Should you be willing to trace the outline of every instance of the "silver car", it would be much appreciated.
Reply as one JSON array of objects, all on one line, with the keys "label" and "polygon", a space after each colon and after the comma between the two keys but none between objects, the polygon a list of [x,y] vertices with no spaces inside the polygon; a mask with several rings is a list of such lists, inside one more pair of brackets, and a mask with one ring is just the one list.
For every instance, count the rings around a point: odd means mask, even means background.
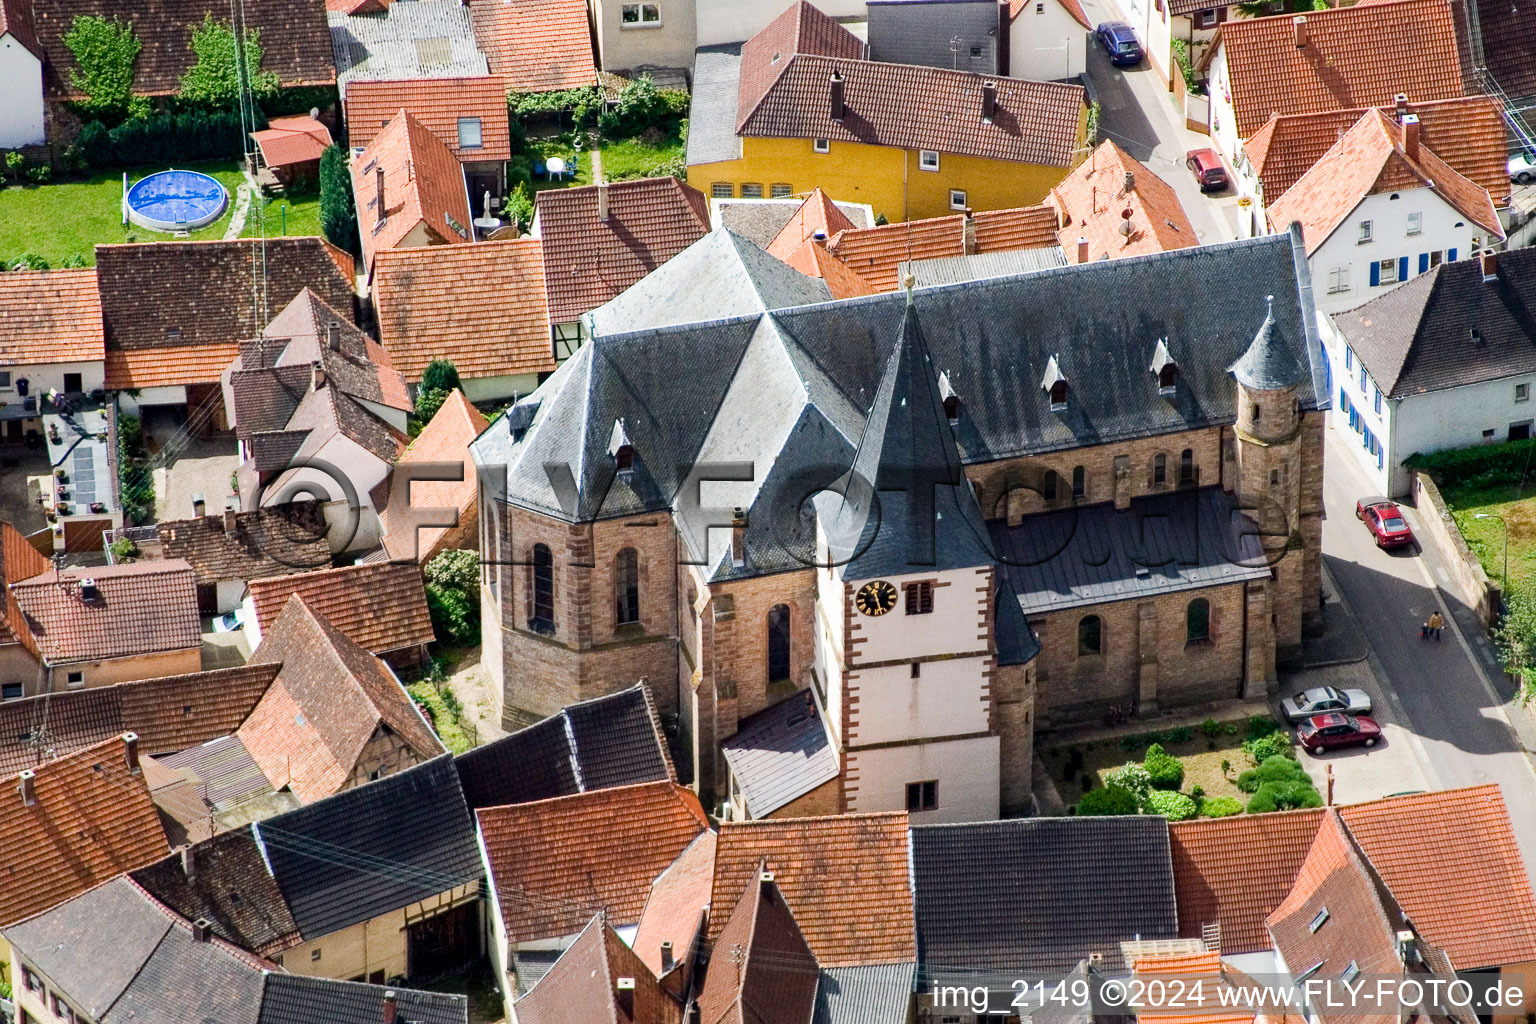
[{"label": "silver car", "polygon": [[1369,714],[1372,709],[1372,700],[1365,691],[1358,689],[1340,689],[1332,687],[1314,687],[1281,700],[1282,711],[1288,721],[1294,724],[1316,715],[1332,713],[1359,715]]}]

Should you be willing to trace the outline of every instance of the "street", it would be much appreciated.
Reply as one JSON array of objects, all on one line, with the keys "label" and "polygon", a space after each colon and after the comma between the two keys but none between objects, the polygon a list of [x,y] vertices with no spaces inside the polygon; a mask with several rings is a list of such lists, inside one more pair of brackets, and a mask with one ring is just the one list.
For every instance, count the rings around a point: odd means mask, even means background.
[{"label": "street", "polygon": [[[1374,651],[1369,663],[1389,696],[1382,717],[1398,720],[1431,788],[1453,788],[1494,782],[1501,786],[1529,873],[1536,873],[1536,777],[1509,717],[1528,714],[1499,695],[1492,687],[1504,684],[1483,638],[1473,631],[1467,613],[1450,593],[1435,586],[1435,577],[1444,575],[1437,552],[1420,544],[1393,552],[1380,550],[1354,514],[1355,501],[1372,489],[1345,446],[1353,443],[1351,436],[1330,426],[1326,443],[1324,561]],[[1446,619],[1443,642],[1421,641],[1418,628],[1437,609]],[[1413,508],[1401,506],[1416,534],[1422,536],[1420,518]],[[1364,761],[1399,745],[1391,740],[1387,749],[1363,752]],[[1338,762],[1336,774],[1353,770],[1352,762]]]}]

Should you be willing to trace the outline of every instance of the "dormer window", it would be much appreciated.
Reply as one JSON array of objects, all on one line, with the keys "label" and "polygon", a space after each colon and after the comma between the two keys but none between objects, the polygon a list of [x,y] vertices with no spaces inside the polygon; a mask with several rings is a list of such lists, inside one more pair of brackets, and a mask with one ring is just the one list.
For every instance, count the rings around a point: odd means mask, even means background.
[{"label": "dormer window", "polygon": [[628,480],[634,469],[635,450],[628,436],[622,419],[616,419],[610,436],[609,453],[614,458],[617,471],[623,480]]},{"label": "dormer window", "polygon": [[1157,375],[1159,395],[1170,396],[1176,393],[1179,369],[1169,353],[1165,338],[1159,340],[1155,347],[1152,362],[1149,369]]},{"label": "dormer window", "polygon": [[941,373],[939,379],[939,389],[946,418],[951,424],[956,423],[959,417],[960,401],[959,397],[954,390],[946,373]]},{"label": "dormer window", "polygon": [[1059,368],[1057,357],[1053,355],[1049,359],[1041,385],[1043,390],[1048,393],[1051,412],[1061,412],[1066,411],[1069,391],[1068,380]]}]

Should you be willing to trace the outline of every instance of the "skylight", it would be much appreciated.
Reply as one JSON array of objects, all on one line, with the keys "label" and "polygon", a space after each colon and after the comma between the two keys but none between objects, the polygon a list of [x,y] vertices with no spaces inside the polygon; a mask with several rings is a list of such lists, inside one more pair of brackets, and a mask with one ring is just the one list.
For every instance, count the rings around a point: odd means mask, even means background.
[{"label": "skylight", "polygon": [[1315,933],[1329,920],[1330,913],[1325,905],[1314,917],[1309,924],[1309,932]]}]

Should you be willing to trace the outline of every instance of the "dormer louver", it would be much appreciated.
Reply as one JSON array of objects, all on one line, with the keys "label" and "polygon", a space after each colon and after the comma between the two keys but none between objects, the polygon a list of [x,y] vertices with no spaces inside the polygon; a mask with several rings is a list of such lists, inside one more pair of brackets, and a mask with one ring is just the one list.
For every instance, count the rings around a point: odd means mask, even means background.
[{"label": "dormer louver", "polygon": [[960,400],[951,383],[946,372],[941,372],[938,381],[939,390],[946,418],[952,423],[957,422],[959,417]]},{"label": "dormer louver", "polygon": [[623,419],[616,419],[611,433],[608,450],[610,455],[615,459],[616,466],[621,479],[627,479],[633,470],[634,456],[634,448],[625,430]]},{"label": "dormer louver", "polygon": [[1065,411],[1067,406],[1069,387],[1067,379],[1059,367],[1057,357],[1053,354],[1049,359],[1041,385],[1042,389],[1048,394],[1051,411],[1056,412]]},{"label": "dormer louver", "polygon": [[1159,395],[1164,396],[1171,396],[1177,393],[1178,366],[1169,353],[1166,342],[1167,338],[1162,338],[1156,344],[1149,370],[1157,375]]},{"label": "dormer louver", "polygon": [[514,404],[506,414],[509,432],[515,437],[519,436],[530,427],[540,406],[540,400],[536,398],[528,398]]}]

